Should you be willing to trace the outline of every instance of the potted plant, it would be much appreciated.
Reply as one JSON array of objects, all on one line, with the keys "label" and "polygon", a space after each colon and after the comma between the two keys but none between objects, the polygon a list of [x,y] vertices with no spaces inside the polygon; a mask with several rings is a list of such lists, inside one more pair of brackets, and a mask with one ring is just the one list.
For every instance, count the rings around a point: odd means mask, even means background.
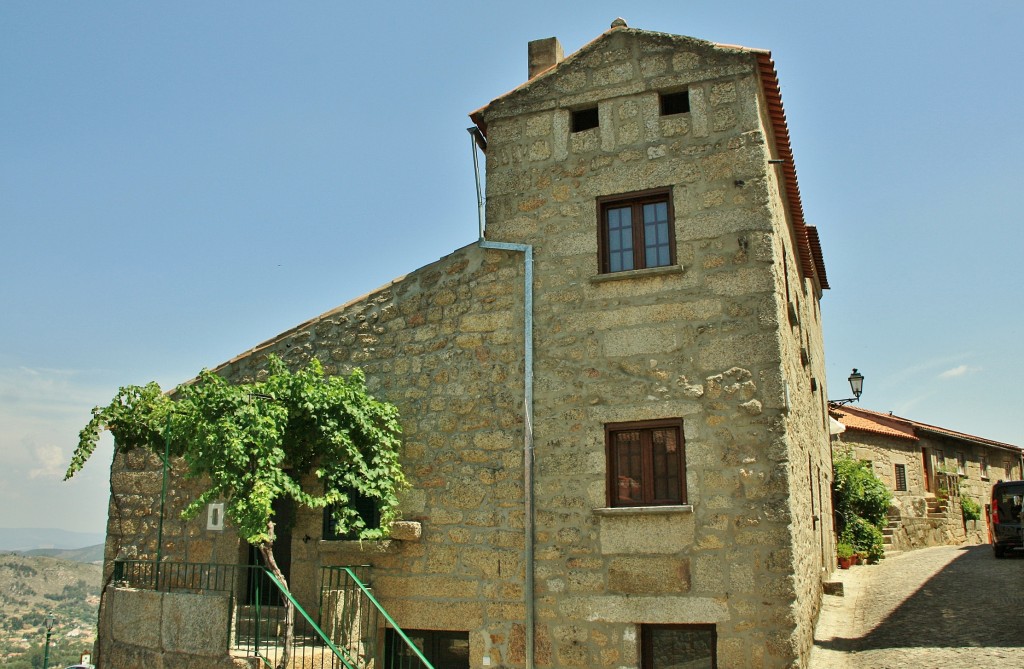
[{"label": "potted plant", "polygon": [[839,543],[837,546],[837,556],[840,569],[849,569],[853,561],[854,549],[852,545],[847,543]]},{"label": "potted plant", "polygon": [[855,552],[855,560],[854,564],[867,564],[869,557],[869,552],[864,550],[860,550]]}]

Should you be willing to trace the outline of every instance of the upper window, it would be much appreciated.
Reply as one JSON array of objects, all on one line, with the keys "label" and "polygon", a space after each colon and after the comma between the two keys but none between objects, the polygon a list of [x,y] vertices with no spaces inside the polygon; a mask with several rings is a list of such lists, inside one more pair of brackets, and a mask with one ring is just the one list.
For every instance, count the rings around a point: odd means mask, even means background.
[{"label": "upper window", "polygon": [[981,478],[985,479],[989,479],[989,469],[987,457],[983,455],[979,457],[979,464],[980,474]]},{"label": "upper window", "polygon": [[624,196],[601,198],[599,202],[601,272],[607,273],[673,265],[675,261],[674,227],[670,191],[663,189]]},{"label": "upper window", "polygon": [[688,91],[682,91],[673,93],[664,93],[659,96],[660,100],[660,114],[664,116],[690,112],[690,104]]},{"label": "upper window", "polygon": [[571,112],[571,132],[575,133],[594,128],[599,127],[599,116],[598,107],[586,108],[588,109],[575,110]]},{"label": "upper window", "polygon": [[609,506],[618,507],[667,505],[678,505],[686,503],[685,465],[685,454],[681,419],[609,424],[606,427],[606,444],[608,464],[608,488]]},{"label": "upper window", "polygon": [[956,454],[957,464],[957,473],[962,476],[966,476],[966,458],[964,452],[959,452]]},{"label": "upper window", "polygon": [[717,643],[716,627],[712,624],[696,625],[641,625],[641,669],[671,669],[682,667],[697,669],[715,669],[717,665],[716,647]]}]

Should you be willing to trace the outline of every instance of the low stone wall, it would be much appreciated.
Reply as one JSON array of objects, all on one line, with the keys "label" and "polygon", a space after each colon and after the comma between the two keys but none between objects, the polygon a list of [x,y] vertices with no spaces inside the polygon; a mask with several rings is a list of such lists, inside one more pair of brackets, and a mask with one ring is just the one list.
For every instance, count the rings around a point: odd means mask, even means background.
[{"label": "low stone wall", "polygon": [[110,633],[100,640],[99,669],[248,669],[252,666],[247,660],[231,657],[228,652],[231,609],[231,598],[225,593],[196,594],[184,593],[163,593],[129,588],[111,587],[106,590],[107,601],[104,608],[105,628]]},{"label": "low stone wall", "polygon": [[942,545],[957,545],[965,542],[965,535],[961,521],[952,522],[949,518],[907,518],[902,520],[902,541],[896,543],[902,551]]}]

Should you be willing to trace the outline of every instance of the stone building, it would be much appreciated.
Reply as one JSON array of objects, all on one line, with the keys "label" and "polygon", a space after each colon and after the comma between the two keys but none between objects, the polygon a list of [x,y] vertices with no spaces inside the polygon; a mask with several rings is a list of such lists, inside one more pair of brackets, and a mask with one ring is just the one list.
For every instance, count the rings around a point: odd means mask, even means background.
[{"label": "stone building", "polygon": [[887,549],[904,550],[936,545],[989,541],[985,518],[974,522],[964,522],[960,504],[961,497],[968,497],[983,509],[991,498],[992,485],[1001,480],[1020,480],[1024,474],[1021,447],[854,406],[832,407],[832,414],[846,429],[834,437],[834,450],[850,452],[853,457],[870,462],[874,471],[894,494],[886,538]]},{"label": "stone building", "polygon": [[[529,44],[529,81],[471,114],[486,159],[486,230],[479,241],[267,341],[220,366],[217,372],[235,381],[259,378],[270,353],[297,367],[315,356],[334,374],[361,366],[374,394],[400,407],[404,434],[404,465],[412,486],[401,503],[404,522],[389,541],[359,542],[332,539],[319,512],[296,508],[293,521],[279,523],[294,588],[301,602],[315,602],[321,566],[366,564],[375,595],[399,625],[423,638],[462,639],[472,667],[658,667],[682,665],[753,668],[803,666],[809,653],[824,580],[834,567],[830,493],[831,463],[819,301],[828,286],[816,230],[805,223],[776,72],[768,52],[631,28],[620,22],[567,58],[554,38]],[[156,558],[159,462],[131,453],[114,459],[106,560]],[[174,475],[164,522],[162,560],[196,563],[245,563],[247,551],[228,529],[209,529],[205,517],[185,524],[176,516],[193,492]],[[138,634],[118,633],[120,590],[100,617],[106,658],[121,658],[119,666],[169,666],[188,649],[138,641]]]}]

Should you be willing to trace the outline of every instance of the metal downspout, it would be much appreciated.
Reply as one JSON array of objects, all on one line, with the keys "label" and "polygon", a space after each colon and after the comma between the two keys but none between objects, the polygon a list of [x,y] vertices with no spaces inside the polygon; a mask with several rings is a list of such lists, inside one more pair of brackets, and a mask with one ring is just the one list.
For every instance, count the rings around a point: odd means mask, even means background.
[{"label": "metal downspout", "polygon": [[524,253],[524,412],[525,416],[523,466],[524,496],[525,572],[524,594],[525,612],[525,645],[526,669],[534,669],[535,625],[534,546],[534,495],[533,384],[533,246],[524,244],[488,241],[484,237],[484,201],[481,189],[477,152],[478,141],[485,147],[485,143],[477,128],[468,128],[472,138],[473,159],[478,202],[479,242],[481,248]]}]

